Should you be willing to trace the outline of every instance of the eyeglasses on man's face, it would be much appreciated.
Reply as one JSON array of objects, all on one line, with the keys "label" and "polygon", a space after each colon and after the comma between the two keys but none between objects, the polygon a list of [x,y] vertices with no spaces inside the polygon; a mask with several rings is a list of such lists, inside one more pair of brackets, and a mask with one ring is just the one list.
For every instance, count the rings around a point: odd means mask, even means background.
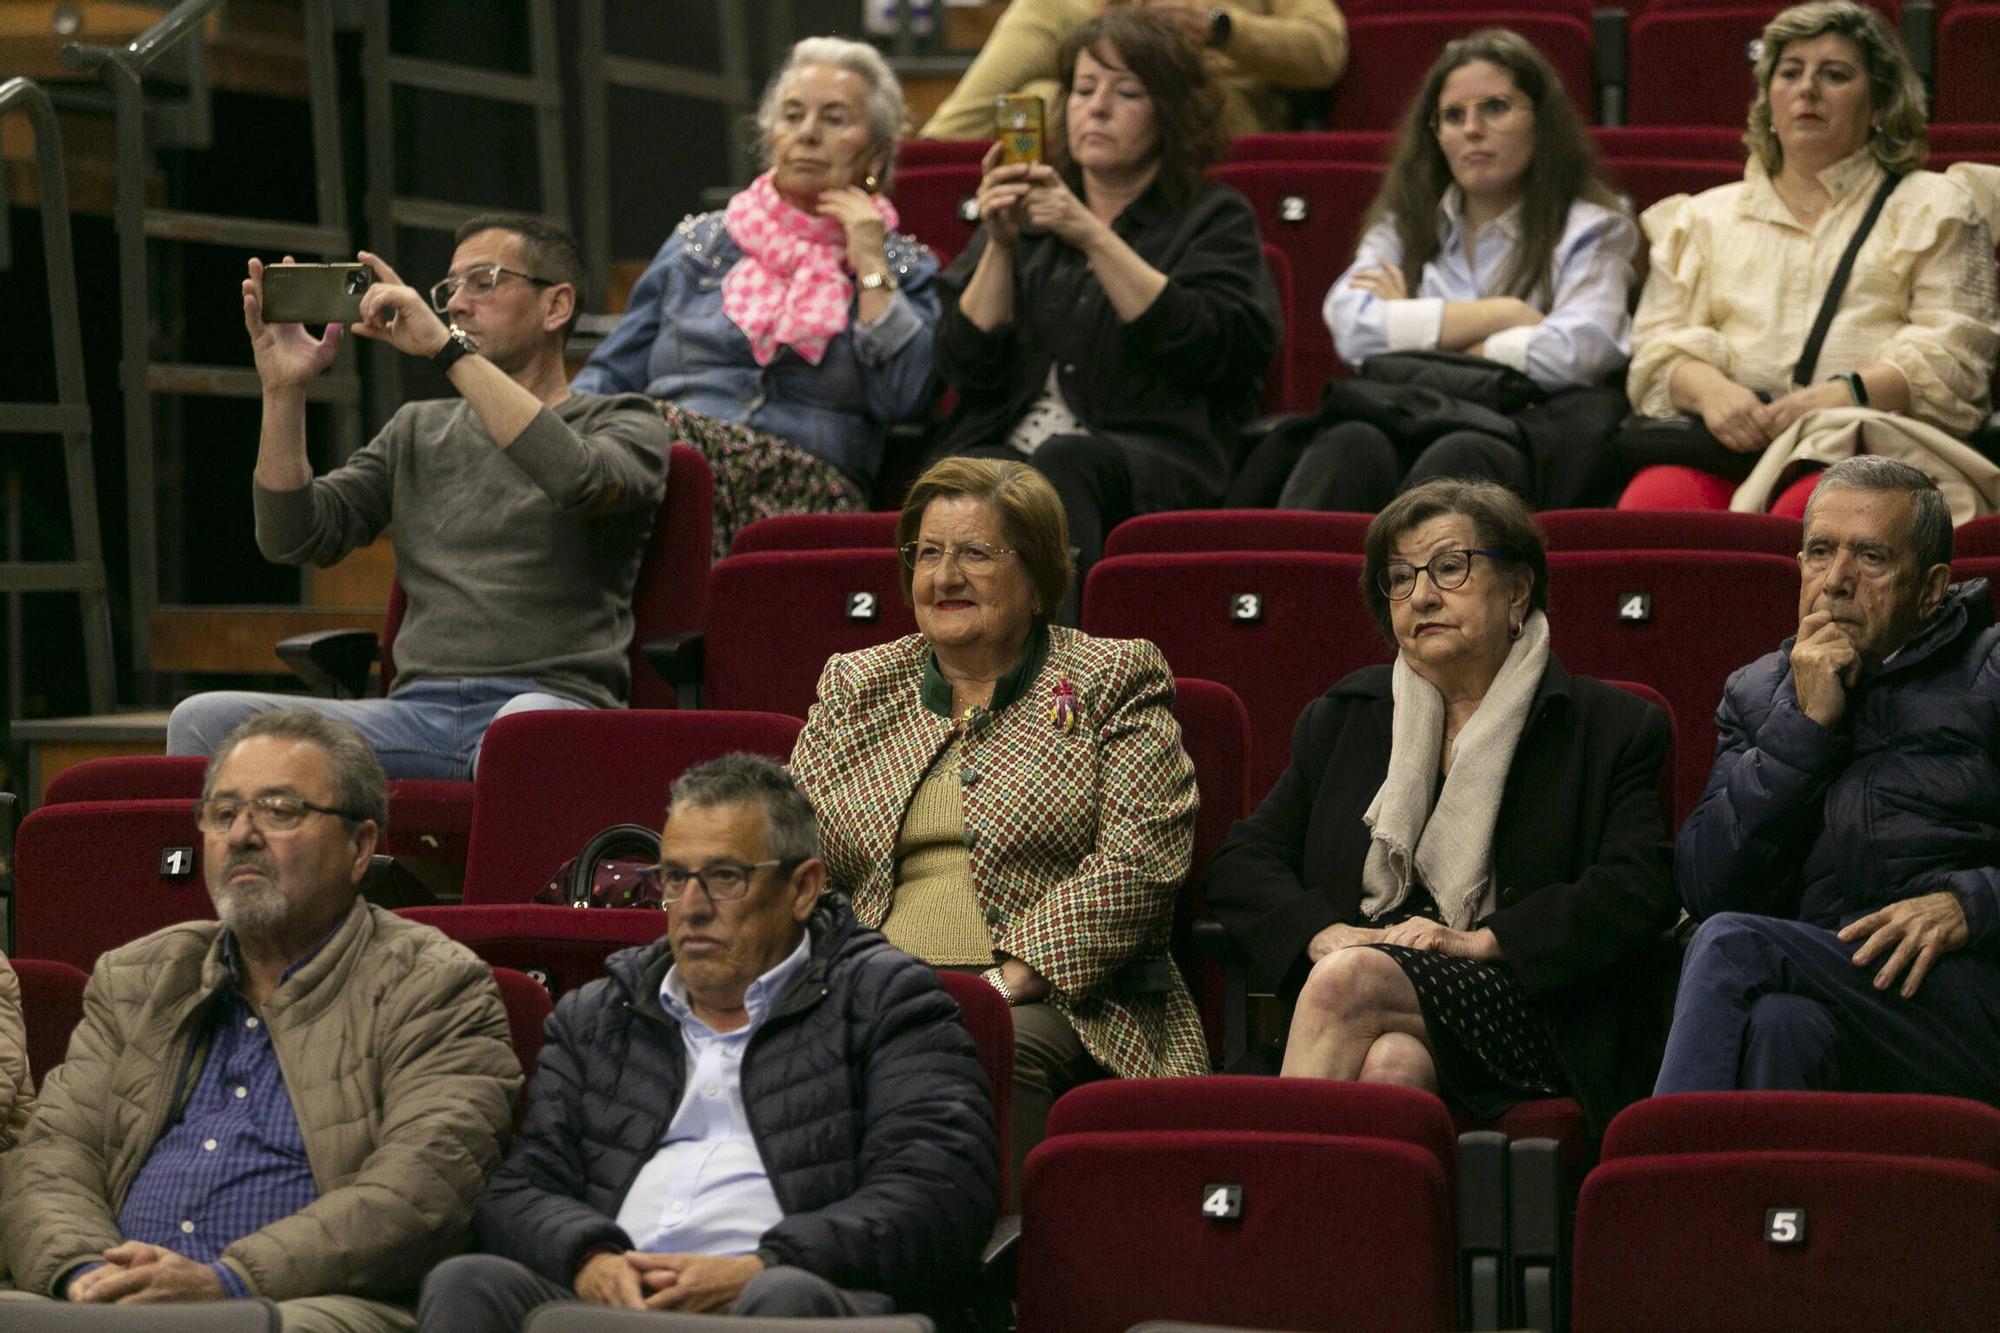
[{"label": "eyeglasses on man's face", "polygon": [[298,797],[279,795],[264,795],[247,799],[226,797],[206,799],[195,803],[194,810],[199,828],[206,834],[225,835],[232,830],[240,814],[248,813],[252,827],[262,834],[288,832],[299,828],[310,814],[323,814],[358,822],[360,817],[340,809],[316,804]]},{"label": "eyeglasses on man's face", "polygon": [[969,575],[978,575],[994,569],[1001,557],[1015,553],[1014,549],[977,542],[949,545],[927,541],[912,541],[898,548],[904,562],[911,570],[936,571],[948,557],[955,559],[960,570]]},{"label": "eyeglasses on man's face", "polygon": [[441,313],[445,312],[453,296],[463,287],[471,298],[480,299],[491,294],[504,276],[516,277],[540,287],[555,285],[555,281],[537,276],[493,262],[473,266],[462,273],[442,279],[430,289],[430,296],[434,309]]},{"label": "eyeglasses on man's face", "polygon": [[1526,100],[1503,96],[1494,96],[1475,100],[1441,106],[1432,113],[1430,124],[1434,131],[1443,129],[1464,130],[1474,115],[1488,128],[1504,128],[1527,105]]},{"label": "eyeglasses on man's face", "polygon": [[756,872],[776,867],[788,871],[803,863],[803,858],[780,858],[753,863],[720,861],[698,870],[664,863],[644,867],[638,872],[642,890],[649,896],[656,893],[662,905],[671,905],[683,898],[691,884],[699,883],[712,902],[732,901],[745,897]]},{"label": "eyeglasses on man's face", "polygon": [[1415,565],[1401,561],[1389,561],[1377,574],[1377,586],[1389,600],[1400,602],[1413,596],[1418,575],[1428,573],[1434,587],[1441,591],[1454,590],[1464,585],[1470,577],[1474,556],[1485,556],[1491,559],[1503,558],[1500,552],[1484,548],[1458,548],[1440,552],[1424,565]]}]

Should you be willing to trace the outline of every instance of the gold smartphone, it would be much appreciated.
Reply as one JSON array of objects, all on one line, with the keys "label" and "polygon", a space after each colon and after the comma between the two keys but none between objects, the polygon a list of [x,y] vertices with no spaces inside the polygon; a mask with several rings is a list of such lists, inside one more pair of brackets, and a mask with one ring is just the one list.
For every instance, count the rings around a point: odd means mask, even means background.
[{"label": "gold smartphone", "polygon": [[1001,145],[1000,164],[1039,163],[1043,161],[1044,130],[1044,111],[1042,98],[1034,95],[1013,94],[995,98],[995,135]]},{"label": "gold smartphone", "polygon": [[360,263],[331,264],[271,264],[263,269],[261,317],[265,323],[344,324],[359,322],[361,296],[375,279],[372,270]]}]

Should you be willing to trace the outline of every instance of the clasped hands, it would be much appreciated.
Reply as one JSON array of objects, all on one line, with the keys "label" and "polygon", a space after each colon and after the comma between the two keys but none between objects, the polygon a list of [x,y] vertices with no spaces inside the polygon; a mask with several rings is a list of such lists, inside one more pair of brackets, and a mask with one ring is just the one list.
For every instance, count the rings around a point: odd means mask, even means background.
[{"label": "clasped hands", "polygon": [[766,1267],[757,1256],[721,1256],[626,1251],[593,1253],[579,1268],[573,1286],[580,1300],[620,1308],[678,1310],[693,1313],[726,1312],[732,1307],[746,1285]]},{"label": "clasped hands", "polygon": [[134,1304],[172,1302],[219,1301],[227,1295],[213,1268],[158,1246],[129,1240],[101,1252],[103,1266],[71,1279],[64,1293],[66,1300],[76,1303]]},{"label": "clasped hands", "polygon": [[1718,383],[1704,392],[1699,414],[1712,435],[1729,450],[1746,453],[1762,449],[1810,411],[1854,406],[1853,394],[1844,381],[1834,380],[1795,389],[1765,404],[1754,392],[1732,382]]},{"label": "clasped hands", "polygon": [[1316,963],[1340,949],[1377,944],[1384,944],[1484,961],[1497,961],[1501,956],[1496,937],[1489,928],[1461,932],[1427,918],[1412,918],[1387,928],[1360,927],[1339,922],[1325,928],[1312,937],[1306,950],[1309,961]]}]

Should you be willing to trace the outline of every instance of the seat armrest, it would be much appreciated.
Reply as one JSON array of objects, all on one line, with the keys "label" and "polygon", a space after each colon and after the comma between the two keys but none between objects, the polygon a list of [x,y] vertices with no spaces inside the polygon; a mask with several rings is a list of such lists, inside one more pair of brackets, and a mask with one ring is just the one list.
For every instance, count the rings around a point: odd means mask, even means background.
[{"label": "seat armrest", "polygon": [[1223,975],[1223,1024],[1221,1066],[1224,1070],[1234,1069],[1248,1052],[1247,1018],[1248,1000],[1248,956],[1217,919],[1204,915],[1190,924],[1190,936],[1196,948],[1205,958],[1218,965]]},{"label": "seat armrest", "polygon": [[1470,1330],[1495,1330],[1510,1327],[1509,1142],[1504,1134],[1488,1130],[1460,1134],[1457,1146],[1458,1185],[1457,1220],[1461,1326]]},{"label": "seat armrest", "polygon": [[1552,1333],[1567,1326],[1563,1300],[1569,1278],[1564,1258],[1565,1191],[1559,1146],[1554,1139],[1512,1140],[1509,1151],[1509,1206],[1511,1265],[1511,1325],[1541,1333]]},{"label": "seat armrest", "polygon": [[699,708],[704,677],[704,640],[701,631],[683,631],[646,641],[640,648],[643,658],[674,690],[682,708]]},{"label": "seat armrest", "polygon": [[379,657],[379,639],[374,631],[362,629],[339,629],[312,632],[286,638],[276,645],[277,655],[315,694],[339,698],[361,698],[366,694],[370,670]]}]

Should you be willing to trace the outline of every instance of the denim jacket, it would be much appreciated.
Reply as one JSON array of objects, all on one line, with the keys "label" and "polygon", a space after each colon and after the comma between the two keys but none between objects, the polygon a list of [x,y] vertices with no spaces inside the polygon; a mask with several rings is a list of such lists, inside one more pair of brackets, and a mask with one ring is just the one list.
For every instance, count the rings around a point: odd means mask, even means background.
[{"label": "denim jacket", "polygon": [[685,218],[670,236],[632,292],[625,316],[573,382],[574,390],[597,393],[637,390],[707,416],[775,435],[839,467],[865,491],[871,487],[882,457],[886,424],[923,415],[932,400],[933,333],[940,313],[936,260],[922,244],[906,234],[890,232],[884,253],[900,287],[884,315],[872,325],[861,324],[855,312],[815,367],[787,345],[765,366],[757,366],[746,337],[722,310],[722,279],[743,256],[719,211]]}]

